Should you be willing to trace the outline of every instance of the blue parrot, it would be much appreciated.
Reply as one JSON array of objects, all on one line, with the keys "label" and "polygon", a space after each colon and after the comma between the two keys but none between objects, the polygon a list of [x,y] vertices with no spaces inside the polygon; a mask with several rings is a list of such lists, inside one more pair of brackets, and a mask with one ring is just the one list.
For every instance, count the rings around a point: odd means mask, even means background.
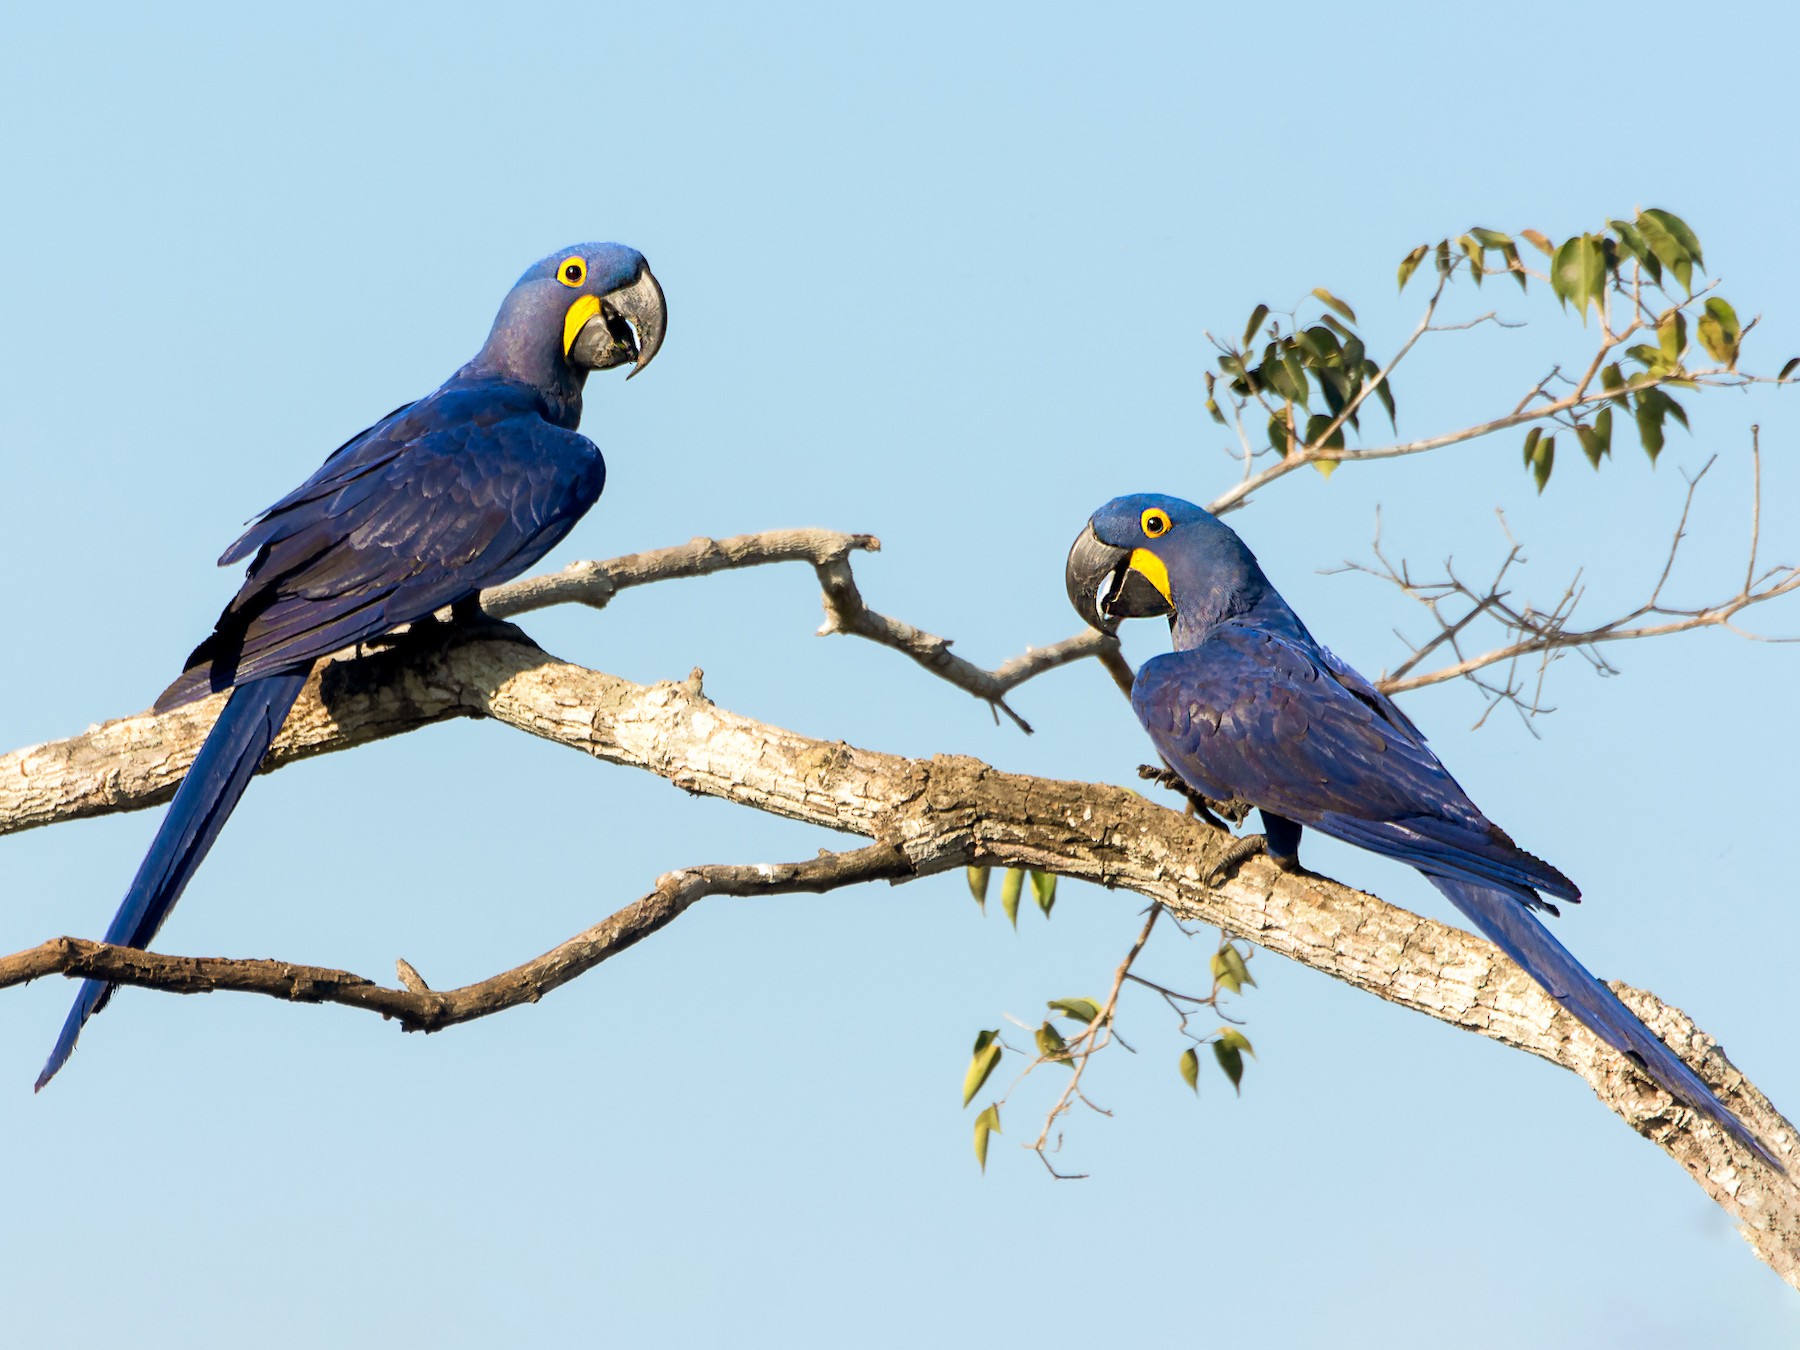
[{"label": "blue parrot", "polygon": [[1295,868],[1305,826],[1415,867],[1481,931],[1590,1031],[1632,1060],[1664,1089],[1711,1119],[1780,1172],[1785,1166],[1682,1061],[1551,935],[1533,911],[1558,912],[1550,900],[1579,901],[1577,886],[1553,866],[1521,849],[1477,808],[1428,747],[1422,733],[1392,701],[1313,638],[1234,531],[1204,509],[1174,497],[1146,494],[1119,497],[1096,511],[1070,551],[1065,578],[1071,601],[1086,620],[1110,632],[1122,618],[1168,616],[1175,649],[1145,662],[1132,684],[1132,707],[1167,764],[1197,795],[1214,801],[1248,803],[1261,811],[1267,855],[1284,867]]},{"label": "blue parrot", "polygon": [[[391,413],[338,448],[306,482],[271,507],[220,557],[220,566],[250,560],[244,585],[154,707],[164,712],[221,690],[234,690],[179,789],[109,929],[106,942],[140,948],[152,941],[233,810],[319,658],[451,607],[456,620],[479,620],[479,591],[519,575],[557,544],[600,496],[606,471],[599,448],[577,432],[587,372],[633,362],[633,376],[653,359],[666,333],[665,297],[641,254],[616,243],[592,243],[554,253],[528,269],[506,296],[483,348],[436,391]],[[66,1062],[87,1019],[104,1006],[114,986],[85,980],[35,1087],[42,1089]]]}]

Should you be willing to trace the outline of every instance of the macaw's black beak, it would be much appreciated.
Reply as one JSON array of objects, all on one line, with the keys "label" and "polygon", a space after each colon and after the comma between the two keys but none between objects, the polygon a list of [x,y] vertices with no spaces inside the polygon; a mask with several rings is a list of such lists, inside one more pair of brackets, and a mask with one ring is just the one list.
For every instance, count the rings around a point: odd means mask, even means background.
[{"label": "macaw's black beak", "polygon": [[1067,591],[1072,604],[1087,623],[1105,632],[1115,632],[1120,619],[1163,616],[1172,612],[1172,604],[1160,588],[1135,564],[1138,553],[1148,552],[1109,545],[1098,537],[1090,521],[1070,549],[1065,576]]},{"label": "macaw's black beak", "polygon": [[598,311],[582,326],[568,350],[569,359],[578,366],[594,370],[609,369],[629,362],[634,364],[633,377],[651,362],[662,344],[666,331],[666,302],[659,284],[646,264],[631,283],[600,298]]}]

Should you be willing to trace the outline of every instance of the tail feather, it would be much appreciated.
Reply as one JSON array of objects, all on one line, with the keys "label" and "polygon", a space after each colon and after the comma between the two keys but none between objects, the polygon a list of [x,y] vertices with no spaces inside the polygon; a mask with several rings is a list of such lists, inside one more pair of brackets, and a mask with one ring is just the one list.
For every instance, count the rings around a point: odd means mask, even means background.
[{"label": "tail feather", "polygon": [[1492,941],[1586,1027],[1613,1048],[1633,1059],[1658,1085],[1710,1119],[1779,1172],[1786,1173],[1786,1165],[1732,1113],[1695,1072],[1637,1018],[1609,988],[1584,968],[1530,911],[1523,899],[1503,890],[1426,873],[1428,879]]},{"label": "tail feather", "polygon": [[[181,784],[157,834],[104,938],[109,943],[143,949],[154,937],[206,855],[274,739],[305,682],[306,670],[248,682],[234,691]],[[89,979],[83,985],[35,1086],[41,1090],[68,1060],[86,1021],[106,1004],[115,986]]]}]

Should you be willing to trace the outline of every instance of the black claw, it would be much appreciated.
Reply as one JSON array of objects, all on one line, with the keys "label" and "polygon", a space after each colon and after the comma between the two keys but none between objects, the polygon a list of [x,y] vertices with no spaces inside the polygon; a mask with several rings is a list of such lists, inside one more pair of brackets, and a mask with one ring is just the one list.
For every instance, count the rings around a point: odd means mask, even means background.
[{"label": "black claw", "polygon": [[1167,766],[1139,765],[1137,771],[1140,778],[1171,790],[1184,797],[1195,815],[1217,828],[1228,829],[1241,823],[1253,808],[1251,804],[1235,799],[1225,800],[1213,799],[1197,792]]},{"label": "black claw", "polygon": [[[1269,856],[1266,837],[1262,834],[1250,834],[1234,839],[1206,875],[1205,882],[1210,887],[1217,887],[1253,856]],[[1284,860],[1271,858],[1285,869]]]}]

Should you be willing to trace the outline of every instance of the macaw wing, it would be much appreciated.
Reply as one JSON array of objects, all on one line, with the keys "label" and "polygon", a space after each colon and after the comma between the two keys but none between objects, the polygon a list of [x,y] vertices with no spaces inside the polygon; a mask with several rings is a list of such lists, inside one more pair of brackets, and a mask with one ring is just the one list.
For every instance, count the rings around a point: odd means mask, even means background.
[{"label": "macaw wing", "polygon": [[473,419],[452,412],[421,427],[416,413],[376,433],[355,453],[333,458],[313,481],[320,490],[292,493],[247,534],[257,551],[244,584],[210,637],[189,657],[187,670],[157,701],[160,710],[257,677],[303,665],[357,641],[366,640],[518,574],[554,546],[598,496],[605,475],[598,451],[583,438],[528,414]]},{"label": "macaw wing", "polygon": [[1408,720],[1355,672],[1325,651],[1250,626],[1229,624],[1215,631],[1200,647],[1155,658],[1143,666],[1133,690],[1133,707],[1163,756],[1193,787],[1211,797],[1243,799],[1264,810],[1437,874],[1577,899],[1577,889],[1554,868],[1521,850],[1477,809]]},{"label": "macaw wing", "polygon": [[[305,522],[301,509],[348,490],[386,466],[413,439],[403,430],[396,434],[394,426],[417,403],[406,403],[340,445],[308,480],[261,513],[246,530],[217,560],[222,567],[250,558],[264,543],[282,537]],[[344,502],[333,504],[341,511]]]}]

